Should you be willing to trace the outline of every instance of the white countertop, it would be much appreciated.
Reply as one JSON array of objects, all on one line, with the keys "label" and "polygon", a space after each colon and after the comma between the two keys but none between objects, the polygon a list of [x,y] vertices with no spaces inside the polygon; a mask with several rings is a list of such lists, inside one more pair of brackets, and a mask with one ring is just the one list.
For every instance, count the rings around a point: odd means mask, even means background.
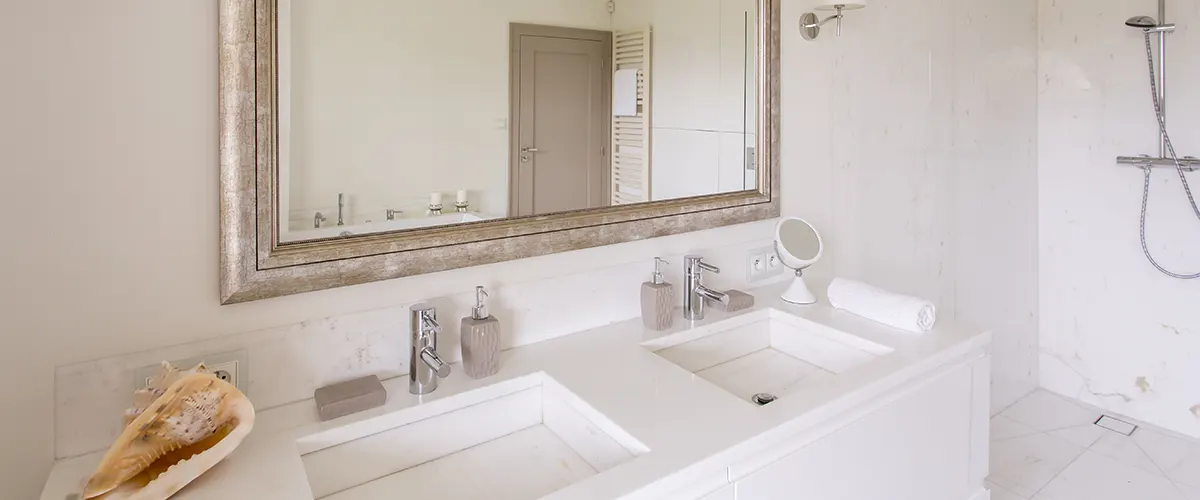
[{"label": "white countertop", "polygon": [[[471,380],[458,369],[430,396],[409,395],[406,377],[385,381],[389,402],[383,407],[328,422],[319,422],[314,402],[310,400],[259,412],[254,431],[233,454],[172,498],[191,500],[249,498],[264,500],[313,498],[296,442],[304,437],[533,374],[544,372],[648,447],[651,452],[545,497],[553,499],[659,498],[721,470],[725,466],[751,457],[779,441],[836,421],[848,411],[930,371],[989,345],[991,333],[943,322],[932,332],[922,335],[900,332],[824,305],[796,306],[779,301],[780,285],[756,290],[757,304],[750,310],[729,314],[710,308],[706,320],[692,323],[677,319],[675,328],[661,333],[644,329],[639,318],[504,352],[500,374],[483,380]],[[743,315],[762,315],[773,309],[883,345],[895,351],[837,376],[818,389],[789,394],[764,408],[751,405],[649,351],[642,343]],[[82,479],[90,475],[103,452],[56,462],[43,492],[41,500],[61,500],[80,490]]]}]

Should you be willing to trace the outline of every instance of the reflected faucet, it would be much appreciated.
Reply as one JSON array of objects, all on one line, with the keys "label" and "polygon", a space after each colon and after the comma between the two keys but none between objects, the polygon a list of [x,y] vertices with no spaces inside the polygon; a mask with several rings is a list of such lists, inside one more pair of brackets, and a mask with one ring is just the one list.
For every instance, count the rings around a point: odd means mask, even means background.
[{"label": "reflected faucet", "polygon": [[327,220],[325,216],[320,212],[316,212],[314,219],[314,229],[321,229],[321,224]]},{"label": "reflected faucet", "polygon": [[344,217],[345,193],[339,193],[338,198],[338,219],[337,226],[344,226]]},{"label": "reflected faucet", "polygon": [[720,268],[703,262],[703,257],[696,255],[685,256],[684,310],[684,320],[704,320],[704,302],[706,298],[714,301],[723,302],[727,300],[726,294],[709,289],[703,285],[703,272],[708,271],[720,274]]},{"label": "reflected faucet", "polygon": [[421,304],[410,307],[411,340],[409,368],[410,393],[416,395],[430,394],[438,388],[438,379],[448,377],[451,372],[451,367],[441,359],[437,351],[437,340],[442,328],[436,318],[436,308],[426,304]]}]

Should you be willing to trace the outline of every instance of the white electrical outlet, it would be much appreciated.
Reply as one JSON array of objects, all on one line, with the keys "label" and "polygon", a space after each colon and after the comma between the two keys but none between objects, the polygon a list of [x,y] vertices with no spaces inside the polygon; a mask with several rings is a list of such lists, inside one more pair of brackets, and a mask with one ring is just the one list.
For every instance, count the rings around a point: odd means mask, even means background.
[{"label": "white electrical outlet", "polygon": [[[233,385],[243,392],[247,392],[245,385],[248,380],[248,351],[243,350],[212,354],[183,360],[168,361],[176,368],[182,370],[190,369],[203,362],[210,371],[219,378]],[[160,365],[156,364],[139,368],[135,371],[134,390],[140,390],[148,385],[154,376],[159,373]]]},{"label": "white electrical outlet", "polygon": [[752,251],[747,255],[746,274],[747,282],[751,282],[756,281],[757,277],[760,273],[760,268],[764,267],[760,256]]},{"label": "white electrical outlet", "polygon": [[748,253],[747,262],[747,282],[752,283],[762,281],[771,278],[780,274],[784,270],[773,246],[752,250]]}]

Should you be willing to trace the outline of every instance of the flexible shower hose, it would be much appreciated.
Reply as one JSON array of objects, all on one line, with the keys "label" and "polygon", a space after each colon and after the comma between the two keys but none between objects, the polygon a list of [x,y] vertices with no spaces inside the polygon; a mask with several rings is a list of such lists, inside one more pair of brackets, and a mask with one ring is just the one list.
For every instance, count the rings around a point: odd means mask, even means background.
[{"label": "flexible shower hose", "polygon": [[[1155,64],[1150,31],[1145,29],[1144,34],[1150,72],[1153,103],[1159,127],[1169,152],[1174,162],[1185,192],[1195,215],[1200,219],[1200,211],[1187,180],[1183,166],[1174,148],[1167,130],[1162,104],[1159,98]],[[1140,224],[1140,235],[1142,248],[1149,262],[1157,269],[1164,274],[1177,279],[1190,280],[1200,278],[1200,273],[1190,274],[1181,274],[1170,271],[1156,261],[1149,250],[1146,237],[1146,223],[1152,175],[1152,166],[1148,164],[1143,166],[1145,178]]]}]

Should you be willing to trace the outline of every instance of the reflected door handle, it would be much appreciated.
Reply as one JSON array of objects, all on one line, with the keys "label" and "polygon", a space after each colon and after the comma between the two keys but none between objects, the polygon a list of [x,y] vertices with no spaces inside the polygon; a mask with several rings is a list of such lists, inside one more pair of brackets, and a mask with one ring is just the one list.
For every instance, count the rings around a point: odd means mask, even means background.
[{"label": "reflected door handle", "polygon": [[529,163],[531,160],[530,154],[539,152],[539,149],[532,147],[525,147],[521,149],[521,155],[520,159],[522,163]]}]

